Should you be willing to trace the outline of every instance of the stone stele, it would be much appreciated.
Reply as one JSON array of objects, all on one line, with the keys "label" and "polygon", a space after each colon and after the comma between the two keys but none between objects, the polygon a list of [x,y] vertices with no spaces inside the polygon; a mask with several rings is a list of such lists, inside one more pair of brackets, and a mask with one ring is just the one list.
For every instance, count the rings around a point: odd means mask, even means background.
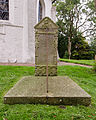
[{"label": "stone stele", "polygon": [[44,19],[35,26],[35,75],[38,76],[46,76],[46,66],[48,63],[48,75],[51,76],[56,76],[57,74],[57,49],[58,33],[58,27],[50,18],[46,17]]}]

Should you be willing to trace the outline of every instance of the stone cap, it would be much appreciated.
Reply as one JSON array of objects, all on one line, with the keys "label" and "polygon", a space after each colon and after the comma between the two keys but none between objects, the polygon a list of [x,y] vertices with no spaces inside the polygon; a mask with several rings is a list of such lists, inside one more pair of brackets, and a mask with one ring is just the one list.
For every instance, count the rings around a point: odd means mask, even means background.
[{"label": "stone cap", "polygon": [[44,29],[49,28],[50,30],[50,28],[54,29],[58,29],[58,25],[57,27],[56,23],[55,23],[48,17],[43,18],[37,25],[36,24],[34,28],[37,29],[42,29],[46,28]]}]

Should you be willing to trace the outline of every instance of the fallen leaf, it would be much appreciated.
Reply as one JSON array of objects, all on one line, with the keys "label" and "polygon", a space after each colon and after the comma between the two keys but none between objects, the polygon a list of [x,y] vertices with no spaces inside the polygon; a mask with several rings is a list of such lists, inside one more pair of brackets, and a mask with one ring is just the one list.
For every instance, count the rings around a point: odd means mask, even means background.
[{"label": "fallen leaf", "polygon": [[52,116],[55,117],[57,116]]},{"label": "fallen leaf", "polygon": [[92,118],[90,117],[92,116],[88,115],[89,118]]},{"label": "fallen leaf", "polygon": [[3,120],[9,120],[7,118],[3,118]]},{"label": "fallen leaf", "polygon": [[64,106],[59,106],[59,108],[66,109],[66,107]]},{"label": "fallen leaf", "polygon": [[92,113],[93,116],[95,116],[96,114],[94,114]]}]

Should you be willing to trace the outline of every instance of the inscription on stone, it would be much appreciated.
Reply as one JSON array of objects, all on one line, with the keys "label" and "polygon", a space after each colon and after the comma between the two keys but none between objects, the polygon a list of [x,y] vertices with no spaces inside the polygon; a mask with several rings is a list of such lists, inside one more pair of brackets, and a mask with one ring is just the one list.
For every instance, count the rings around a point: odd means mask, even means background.
[{"label": "inscription on stone", "polygon": [[39,22],[41,23],[38,23],[35,27],[35,75],[38,76],[45,76],[46,74],[46,66],[48,63],[48,75],[51,76],[56,76],[57,74],[57,49],[58,33],[58,27],[50,18],[46,17],[44,19]]}]

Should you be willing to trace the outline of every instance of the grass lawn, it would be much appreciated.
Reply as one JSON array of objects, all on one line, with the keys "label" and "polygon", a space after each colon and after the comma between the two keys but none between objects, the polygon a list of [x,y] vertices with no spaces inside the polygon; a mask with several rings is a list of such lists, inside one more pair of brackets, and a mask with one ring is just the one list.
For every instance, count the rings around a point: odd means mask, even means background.
[{"label": "grass lawn", "polygon": [[32,67],[23,67],[5,66],[0,66],[0,120],[96,120],[96,73],[92,72],[90,68],[81,67],[79,66],[59,66],[58,69],[58,75],[63,76],[68,76],[74,80],[76,82],[86,91],[92,96],[92,103],[89,107],[81,106],[82,105],[74,106],[66,106],[62,108],[59,107],[61,106],[38,105],[29,104],[25,105],[7,105],[3,104],[3,97],[8,90],[23,76],[34,75],[34,68]]},{"label": "grass lawn", "polygon": [[93,66],[94,64],[94,60],[76,60],[70,59],[72,60],[66,59],[58,59],[61,61],[72,63],[80,64]]}]

